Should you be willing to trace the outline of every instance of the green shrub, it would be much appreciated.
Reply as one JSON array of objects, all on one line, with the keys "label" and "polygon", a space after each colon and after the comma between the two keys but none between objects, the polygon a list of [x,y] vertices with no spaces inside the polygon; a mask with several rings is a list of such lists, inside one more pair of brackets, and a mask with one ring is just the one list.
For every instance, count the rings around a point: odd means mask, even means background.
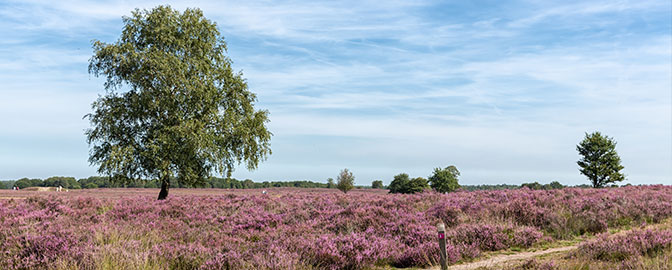
[{"label": "green shrub", "polygon": [[451,165],[443,169],[439,168],[435,168],[433,175],[429,177],[430,184],[433,189],[440,193],[445,193],[454,191],[460,187],[458,183],[458,177],[460,173],[455,166]]},{"label": "green shrub", "polygon": [[372,183],[372,188],[375,189],[382,189],[384,188],[382,180],[374,180]]}]

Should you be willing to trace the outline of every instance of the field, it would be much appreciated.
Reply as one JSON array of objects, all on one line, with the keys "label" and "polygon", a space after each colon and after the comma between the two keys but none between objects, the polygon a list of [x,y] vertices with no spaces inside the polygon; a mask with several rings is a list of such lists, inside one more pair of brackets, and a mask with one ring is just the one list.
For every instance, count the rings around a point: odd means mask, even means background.
[{"label": "field", "polygon": [[518,190],[459,192],[444,194],[429,192],[412,195],[392,195],[383,190],[354,190],[345,195],[336,190],[280,188],[270,189],[263,195],[261,190],[173,189],[167,201],[156,201],[157,189],[113,189],[73,190],[68,192],[0,190],[0,269],[335,269],[422,268],[435,267],[439,258],[435,224],[442,221],[447,225],[448,259],[452,265],[475,261],[499,253],[514,253],[580,243],[577,249],[561,256],[555,255],[528,261],[511,269],[603,269],[665,269],[672,264],[672,230],[668,218],[672,217],[672,186],[631,187],[594,189],[567,188],[549,191]]}]

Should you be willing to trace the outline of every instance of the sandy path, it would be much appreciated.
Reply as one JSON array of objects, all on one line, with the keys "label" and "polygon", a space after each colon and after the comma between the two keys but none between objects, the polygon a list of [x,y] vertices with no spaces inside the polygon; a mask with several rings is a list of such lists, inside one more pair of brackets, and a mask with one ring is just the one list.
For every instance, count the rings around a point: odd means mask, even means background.
[{"label": "sandy path", "polygon": [[[498,255],[485,259],[473,262],[454,265],[448,267],[449,270],[470,270],[477,269],[480,267],[492,267],[503,266],[512,263],[530,259],[547,254],[559,252],[567,252],[576,249],[582,243],[576,243],[576,245],[554,248],[538,251],[534,251],[511,254],[504,254]],[[672,219],[656,224],[647,225],[646,228],[653,228],[661,226],[671,223]],[[610,235],[622,235],[635,229],[622,230]],[[440,269],[440,266],[435,266],[428,269],[435,270]],[[638,229],[644,229],[642,226]]]},{"label": "sandy path", "polygon": [[[521,260],[525,260],[550,253],[563,252],[569,251],[578,248],[578,243],[577,245],[555,248],[545,250],[529,252],[524,252],[513,254],[508,255],[506,254],[498,255],[482,260],[474,262],[461,264],[457,265],[453,265],[448,267],[449,270],[468,270],[477,269],[480,267],[485,267],[502,266],[510,262],[516,262]],[[436,270],[441,268],[437,266],[430,268],[432,270]]]}]

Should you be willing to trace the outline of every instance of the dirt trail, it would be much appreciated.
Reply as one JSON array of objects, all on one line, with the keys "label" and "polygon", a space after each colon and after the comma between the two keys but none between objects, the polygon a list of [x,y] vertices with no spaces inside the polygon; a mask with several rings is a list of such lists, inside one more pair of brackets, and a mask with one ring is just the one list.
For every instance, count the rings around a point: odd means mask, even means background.
[{"label": "dirt trail", "polygon": [[[506,254],[496,255],[489,258],[473,262],[455,265],[451,265],[447,268],[450,270],[472,270],[477,269],[480,267],[498,267],[505,266],[511,263],[517,263],[521,261],[530,259],[547,254],[561,252],[567,252],[576,249],[582,243],[577,243],[573,245],[537,251],[522,252],[513,254]],[[672,224],[672,219],[667,220],[657,224],[650,224],[644,227],[622,230],[611,234],[611,236],[625,234],[635,229],[648,229],[665,226],[670,226],[666,224]],[[440,266],[434,266],[428,270],[436,270],[440,269]]]},{"label": "dirt trail", "polygon": [[[449,270],[468,270],[477,269],[480,267],[486,267],[503,266],[511,262],[517,262],[523,260],[531,259],[535,257],[551,253],[561,252],[565,252],[570,251],[577,248],[578,244],[576,245],[563,247],[553,248],[545,250],[528,252],[524,252],[513,254],[508,255],[506,254],[498,255],[482,260],[474,262],[461,264],[457,265],[453,265],[448,267]],[[437,266],[429,269],[436,270],[441,268]]]}]

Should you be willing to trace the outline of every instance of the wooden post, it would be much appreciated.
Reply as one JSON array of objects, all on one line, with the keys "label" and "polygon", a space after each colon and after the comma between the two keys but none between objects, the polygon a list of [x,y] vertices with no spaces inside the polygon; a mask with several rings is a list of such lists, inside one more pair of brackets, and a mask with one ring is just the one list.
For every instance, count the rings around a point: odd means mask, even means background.
[{"label": "wooden post", "polygon": [[448,269],[447,260],[446,247],[445,230],[445,226],[442,222],[437,224],[438,236],[439,244],[440,262],[441,268],[442,270],[446,270]]}]

